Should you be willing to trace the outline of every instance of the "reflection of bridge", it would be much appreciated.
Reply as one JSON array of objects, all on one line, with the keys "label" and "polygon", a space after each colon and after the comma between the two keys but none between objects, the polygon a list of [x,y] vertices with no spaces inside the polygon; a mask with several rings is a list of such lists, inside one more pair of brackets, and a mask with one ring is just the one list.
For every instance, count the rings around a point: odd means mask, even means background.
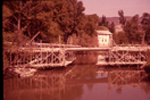
[{"label": "reflection of bridge", "polygon": [[[67,85],[78,85],[88,84],[103,83],[107,83],[110,85],[121,86],[125,85],[138,84],[143,78],[146,74],[145,75],[145,71],[141,70],[121,70],[103,71],[94,71],[95,75],[107,73],[108,74],[104,77],[98,77],[92,78],[89,74],[89,78],[87,79],[80,79],[80,76],[76,76],[78,75],[74,73],[74,70],[76,69],[72,68],[67,71],[63,72],[54,72],[50,71],[39,74],[37,73],[31,77],[19,78],[15,78],[7,80],[4,80],[4,84],[6,88],[9,88],[5,90],[19,90],[17,89],[26,90],[32,90],[36,91],[40,89],[41,90],[45,90],[45,89],[52,92],[53,91],[63,91],[65,90]],[[11,86],[12,89],[10,89]],[[75,77],[77,78],[74,78]],[[5,83],[6,82],[8,83]]]},{"label": "reflection of bridge", "polygon": [[[65,85],[67,72],[65,73],[57,73],[50,72],[42,74],[37,74],[31,77],[21,78],[16,78],[5,80],[4,81],[4,98],[5,96],[5,95],[9,95],[9,96],[5,98],[9,99],[7,98],[12,98],[16,97],[14,98],[21,97],[17,100],[23,100],[20,98],[24,98],[20,96],[24,96],[23,95],[27,96],[29,95],[30,96],[26,98],[28,98],[33,94],[37,94],[37,97],[39,94],[40,98],[38,98],[38,100],[42,100],[43,94],[48,94],[51,99],[56,100],[60,100],[61,94],[65,92],[66,87]],[[27,93],[28,93],[30,94],[27,95]],[[12,95],[13,94],[15,95]]]},{"label": "reflection of bridge", "polygon": [[37,43],[32,43],[32,47],[31,45],[26,45],[26,47],[22,47],[20,48],[16,51],[12,51],[8,53],[10,55],[9,59],[11,68],[13,66],[19,67],[17,66],[25,66],[38,67],[36,68],[43,67],[52,67],[67,66],[67,65],[72,63],[75,59],[74,51],[97,51],[101,52],[99,57],[98,60],[97,65],[142,65],[146,64],[146,52],[149,48],[150,50],[150,46],[142,46],[144,47],[139,46],[117,47],[119,46],[111,47],[83,47],[76,45],[55,44]]},{"label": "reflection of bridge", "polygon": [[[105,77],[105,74],[104,77],[99,77],[91,78],[89,74],[88,78],[89,77],[88,79],[83,79],[79,78],[82,77],[77,75],[79,74],[75,74],[76,71],[75,67],[66,71],[55,71],[57,72],[49,71],[41,73],[37,73],[31,77],[21,78],[16,78],[5,80],[4,81],[4,91],[3,89],[4,96],[6,99],[11,98],[16,98],[16,100],[22,100],[25,96],[26,98],[26,99],[36,95],[37,99],[37,100],[41,100],[46,96],[48,96],[48,98],[59,100],[61,100],[62,96],[71,91],[74,91],[74,88],[79,87],[80,87],[79,90],[82,91],[84,83],[85,84],[91,84],[91,85],[104,83],[107,84],[108,84],[108,90],[112,88],[110,87],[116,86],[118,87],[126,85],[139,85],[140,82],[142,78],[141,73],[144,71],[130,70],[121,70],[103,71],[104,70],[99,71],[95,71],[93,72],[97,75],[96,76],[99,74],[107,73]],[[74,95],[76,94],[71,94]]]},{"label": "reflection of bridge", "polygon": [[[95,74],[95,77],[91,76],[91,74],[88,75],[87,73],[84,78],[84,79],[79,76],[78,77],[79,73],[84,73],[82,72],[77,72],[78,68],[77,70],[76,66],[72,68],[67,70],[56,71],[50,70],[52,71],[45,71],[41,73],[35,73],[32,77],[20,78],[16,78],[5,80],[4,81],[4,95],[6,95],[6,94],[10,96],[17,97],[20,95],[20,99],[22,95],[26,95],[26,93],[28,93],[32,95],[34,94],[41,93],[41,99],[42,98],[44,94],[48,94],[50,98],[54,98],[58,100],[60,100],[61,96],[68,91],[73,91],[72,87],[81,86],[81,91],[84,84],[90,84],[94,85],[95,84],[99,84],[103,83],[108,84],[109,88],[107,89],[109,89],[113,86],[135,85],[138,85],[140,82],[142,78],[142,73],[144,73],[143,71],[139,70],[116,70],[108,71],[102,70],[98,71],[96,70],[92,70],[92,73]],[[96,77],[100,75],[102,77]],[[11,95],[11,94],[15,94],[16,95]]]},{"label": "reflection of bridge", "polygon": [[110,72],[108,77],[108,81],[110,85],[117,85],[115,86],[123,85],[121,86],[125,85],[139,83],[141,80],[143,76],[144,74],[145,76],[145,72],[140,70],[139,71],[137,70],[124,70],[126,71],[122,70],[115,70],[117,71],[112,71]]}]

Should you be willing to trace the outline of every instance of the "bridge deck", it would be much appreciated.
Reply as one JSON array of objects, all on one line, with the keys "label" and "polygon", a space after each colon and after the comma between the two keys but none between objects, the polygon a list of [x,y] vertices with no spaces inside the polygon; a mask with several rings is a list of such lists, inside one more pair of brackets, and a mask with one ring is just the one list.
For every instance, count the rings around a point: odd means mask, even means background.
[{"label": "bridge deck", "polygon": [[22,50],[32,50],[30,52],[34,51],[35,52],[44,52],[53,50],[54,51],[59,51],[61,49],[67,51],[109,51],[107,50],[116,51],[136,51],[134,52],[139,51],[147,51],[149,49],[150,51],[150,46],[146,46],[148,47],[76,47],[70,48],[72,47],[68,48],[61,48],[63,47],[58,48],[60,47],[56,48],[42,47],[43,48],[37,47],[32,48],[34,47],[24,47],[19,49]]},{"label": "bridge deck", "polygon": [[83,47],[81,48],[67,48],[64,50],[69,51],[107,51],[111,49],[112,48],[106,47],[99,48],[97,47],[89,47],[91,48],[87,47]]},{"label": "bridge deck", "polygon": [[142,61],[138,62],[97,62],[96,65],[141,65],[146,64],[146,61]]},{"label": "bridge deck", "polygon": [[142,47],[130,47],[124,46],[126,47],[121,47],[115,46],[117,47],[85,47],[71,48],[67,48],[64,50],[69,51],[109,51],[107,50],[116,51],[148,51],[146,50],[150,49],[150,46]]}]

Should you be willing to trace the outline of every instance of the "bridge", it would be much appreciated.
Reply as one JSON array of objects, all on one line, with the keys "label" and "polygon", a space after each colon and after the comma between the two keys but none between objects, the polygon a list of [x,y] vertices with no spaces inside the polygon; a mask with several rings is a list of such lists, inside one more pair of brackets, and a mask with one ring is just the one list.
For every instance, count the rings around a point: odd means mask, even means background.
[{"label": "bridge", "polygon": [[150,50],[150,46],[119,46],[101,47],[81,47],[80,45],[62,44],[57,44],[39,43],[33,43],[31,44],[26,44],[26,46],[22,47],[21,47],[17,50],[13,51],[9,50],[7,50],[9,57],[10,64],[9,62],[10,67],[30,67],[39,68],[54,67],[58,67],[65,66],[65,67],[70,64],[76,59],[75,54],[75,52],[80,51],[98,51],[99,54],[97,63],[95,64],[99,66],[116,65],[138,65],[143,66],[146,64],[147,60],[147,56],[146,51],[149,50]]}]

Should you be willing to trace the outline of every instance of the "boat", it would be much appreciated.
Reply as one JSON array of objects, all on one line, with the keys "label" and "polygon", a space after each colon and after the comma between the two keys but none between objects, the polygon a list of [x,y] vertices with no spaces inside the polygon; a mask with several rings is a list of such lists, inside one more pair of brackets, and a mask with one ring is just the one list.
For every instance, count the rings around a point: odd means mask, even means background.
[{"label": "boat", "polygon": [[22,67],[24,68],[15,68],[14,72],[16,73],[21,77],[28,77],[33,75],[36,71],[36,69],[30,68],[26,68]]}]

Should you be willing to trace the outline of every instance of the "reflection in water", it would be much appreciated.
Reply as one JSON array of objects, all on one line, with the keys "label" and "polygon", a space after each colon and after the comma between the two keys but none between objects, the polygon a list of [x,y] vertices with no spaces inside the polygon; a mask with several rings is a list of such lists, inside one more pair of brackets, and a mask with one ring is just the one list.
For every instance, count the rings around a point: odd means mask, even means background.
[{"label": "reflection in water", "polygon": [[100,100],[98,99],[105,100],[134,100],[148,100],[150,93],[150,83],[142,81],[140,80],[142,79],[141,75],[141,71],[135,70],[115,69],[111,70],[107,69],[99,69],[97,68],[93,65],[76,65],[76,66],[68,68],[67,70],[52,70],[38,71],[34,76],[25,78],[16,78],[4,80],[4,100]]}]

